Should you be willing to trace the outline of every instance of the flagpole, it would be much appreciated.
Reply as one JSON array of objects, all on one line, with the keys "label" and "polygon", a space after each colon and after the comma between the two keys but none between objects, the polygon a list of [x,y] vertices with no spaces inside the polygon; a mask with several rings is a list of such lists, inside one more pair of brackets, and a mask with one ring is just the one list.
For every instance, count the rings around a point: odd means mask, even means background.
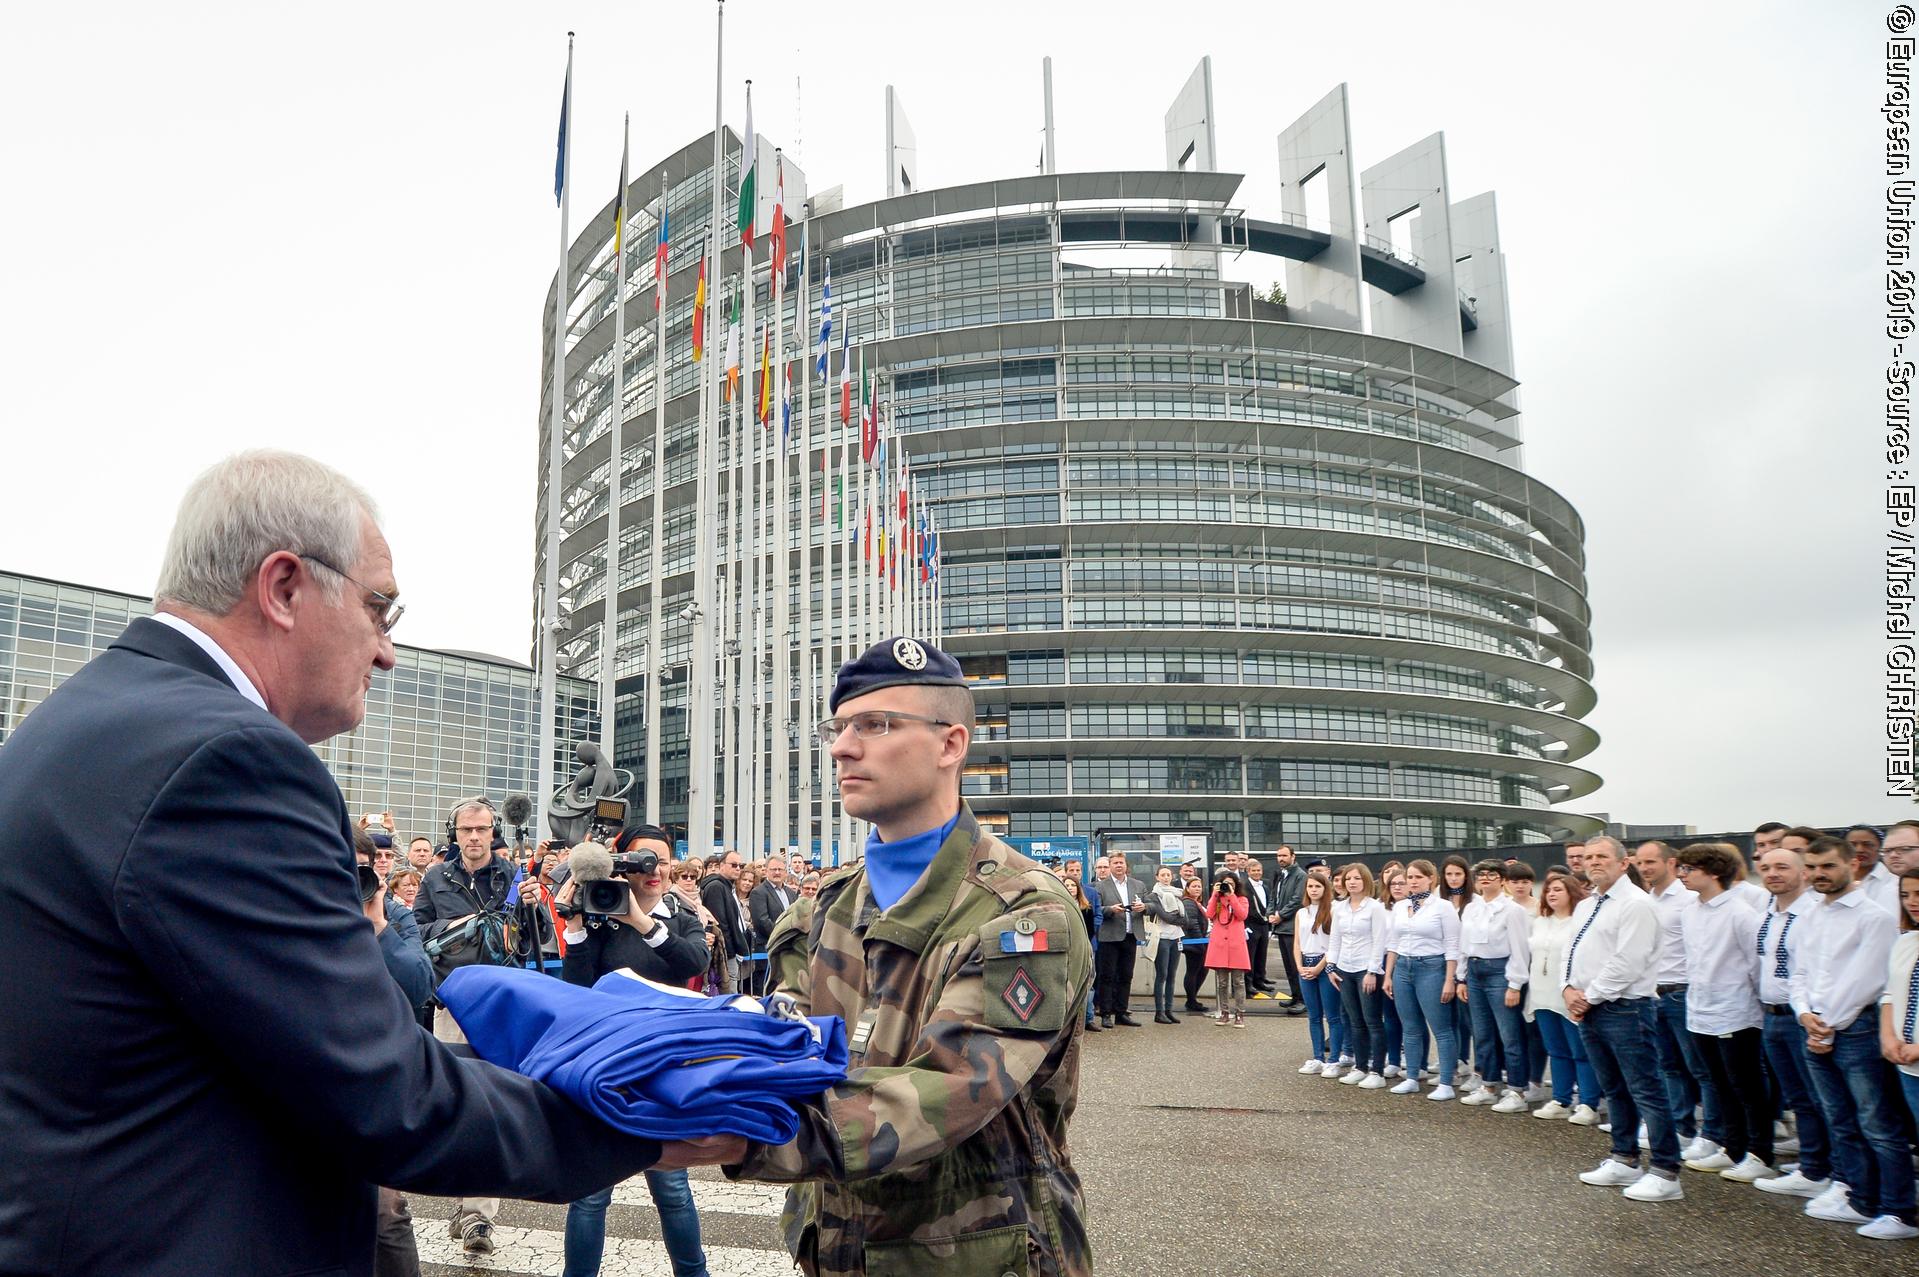
[{"label": "flagpole", "polygon": [[811,320],[810,260],[810,200],[801,219],[802,238],[799,269],[801,290],[796,308],[796,326],[800,348],[799,442],[798,545],[800,576],[798,591],[800,614],[796,633],[801,660],[797,698],[800,718],[796,742],[792,723],[783,744],[796,764],[799,784],[795,806],[794,844],[806,855],[811,855],[813,835],[814,756],[809,737],[805,736],[814,700],[816,648],[814,642],[812,591],[815,579],[812,548],[812,444],[810,431],[811,359],[806,356],[806,336]]},{"label": "flagpole", "polygon": [[770,811],[769,850],[783,855],[791,829],[790,798],[791,745],[789,740],[792,631],[789,598],[792,563],[789,547],[788,505],[790,426],[790,370],[785,344],[784,318],[786,283],[783,213],[783,154],[776,149],[776,202],[773,231],[779,251],[772,255],[770,296],[774,314],[773,369],[777,371],[781,421],[777,433],[768,434],[774,444],[771,523],[771,618],[770,643],[773,667],[771,691],[770,753],[767,793]]},{"label": "flagpole", "polygon": [[[742,441],[745,464],[747,529],[743,545],[748,560],[743,572],[746,605],[743,623],[744,654],[741,713],[745,769],[742,796],[744,800],[740,850],[748,859],[757,858],[758,834],[763,825],[759,808],[762,688],[761,620],[762,616],[761,446],[760,396],[756,394]],[[750,305],[757,305],[756,280],[749,269],[746,283]],[[746,329],[757,336],[754,344],[764,344],[756,323]],[[764,385],[764,367],[758,380]]]},{"label": "flagpole", "polygon": [[[660,825],[660,794],[663,646],[663,596],[667,562],[664,544],[664,516],[666,452],[665,404],[667,396],[666,373],[666,314],[665,252],[656,252],[657,281],[655,404],[649,555],[651,584],[648,630],[644,664],[645,728],[644,794],[646,823]],[[668,211],[668,180],[665,171],[661,175],[661,214],[663,235]]]},{"label": "flagpole", "polygon": [[[821,471],[822,578],[821,685],[810,714],[816,722],[828,716],[825,703],[836,675],[840,643],[835,593],[837,580],[835,564],[843,520],[840,503],[834,500],[834,453],[839,441],[835,428],[830,353],[830,331],[823,313],[822,355],[826,362],[822,372],[823,425]],[[833,769],[827,746],[815,745],[819,750],[820,865],[836,863],[832,853],[836,846],[832,816]],[[823,312],[830,305],[831,255],[825,260]]]},{"label": "flagpole", "polygon": [[723,748],[721,767],[724,783],[721,797],[724,850],[733,850],[739,846],[741,756],[739,727],[740,683],[740,653],[742,649],[741,600],[736,588],[744,566],[741,560],[744,512],[740,469],[741,439],[737,419],[743,394],[735,369],[743,367],[744,340],[740,332],[744,301],[736,278],[734,305],[728,328],[728,382],[733,391],[725,409],[727,500],[725,514],[727,551],[723,579],[726,641],[722,649],[723,689],[721,701]]},{"label": "flagpole", "polygon": [[599,742],[602,755],[611,766],[616,760],[615,713],[618,601],[620,582],[620,529],[623,492],[623,447],[625,336],[626,256],[624,238],[627,193],[629,116],[623,119],[623,144],[619,186],[615,202],[614,250],[615,264],[613,366],[615,395],[610,435],[610,466],[606,545],[603,568],[600,680],[601,729]]},{"label": "flagpole", "polygon": [[[688,723],[687,838],[689,856],[704,856],[711,853],[714,809],[714,642],[713,521],[718,453],[713,426],[719,415],[717,375],[719,361],[713,358],[713,344],[702,337],[702,353],[709,366],[702,377],[706,390],[698,439],[697,504],[694,526],[695,552],[691,658],[687,704]],[[723,176],[723,50],[724,0],[716,0],[716,70],[710,217],[708,228],[713,250],[711,279],[718,283]],[[709,332],[716,329],[710,313],[706,316]]]},{"label": "flagpole", "polygon": [[542,587],[538,617],[539,686],[535,808],[536,818],[545,813],[555,786],[555,744],[557,635],[560,624],[558,597],[563,449],[565,354],[565,318],[568,307],[568,266],[571,159],[570,111],[574,34],[569,30],[567,65],[558,143],[559,260],[555,288],[548,457]]}]

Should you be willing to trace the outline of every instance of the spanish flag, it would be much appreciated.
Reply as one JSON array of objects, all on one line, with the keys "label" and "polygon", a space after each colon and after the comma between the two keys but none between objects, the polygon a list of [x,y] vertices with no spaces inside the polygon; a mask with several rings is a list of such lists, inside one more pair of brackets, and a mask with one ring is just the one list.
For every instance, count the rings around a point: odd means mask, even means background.
[{"label": "spanish flag", "polygon": [[702,360],[705,316],[706,288],[706,259],[704,253],[699,264],[693,310],[692,329],[692,358],[697,362]]},{"label": "spanish flag", "polygon": [[770,426],[772,377],[770,367],[770,330],[762,326],[763,343],[760,370],[760,391],[758,405],[758,420],[763,427]]}]

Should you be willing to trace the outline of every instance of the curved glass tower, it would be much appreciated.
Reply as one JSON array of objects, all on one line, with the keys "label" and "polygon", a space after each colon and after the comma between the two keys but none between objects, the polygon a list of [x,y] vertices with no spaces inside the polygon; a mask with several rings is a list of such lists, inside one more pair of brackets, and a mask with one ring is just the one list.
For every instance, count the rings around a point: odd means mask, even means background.
[{"label": "curved glass tower", "polygon": [[[1598,741],[1581,719],[1594,704],[1581,520],[1567,500],[1525,472],[1492,197],[1449,204],[1440,145],[1438,198],[1397,210],[1381,192],[1414,187],[1434,148],[1424,143],[1362,175],[1303,169],[1288,156],[1318,150],[1314,130],[1345,126],[1343,88],[1280,137],[1284,206],[1257,215],[1235,205],[1239,176],[1210,170],[1211,140],[1169,115],[1167,170],[1034,175],[901,195],[851,208],[816,199],[806,226],[812,312],[797,323],[799,221],[793,224],[787,350],[803,357],[818,332],[819,283],[830,255],[834,321],[864,345],[941,535],[943,641],[973,677],[982,714],[964,786],[982,821],[1017,836],[1209,826],[1216,848],[1269,849],[1283,840],[1304,853],[1425,850],[1553,840],[1600,825],[1556,806],[1592,793],[1600,778],[1576,764]],[[710,135],[634,184],[629,309],[617,716],[621,765],[639,764],[647,614],[656,583],[665,603],[664,815],[683,816],[697,396],[686,325],[709,192]],[[576,243],[571,290],[563,598],[563,673],[599,676],[611,398],[610,206]],[[652,248],[661,168],[672,189],[664,557],[657,567],[650,541],[653,416]],[[808,508],[798,485],[829,438],[826,388],[813,381],[807,452],[792,465],[794,519]],[[1287,296],[1241,283],[1263,257],[1284,259]],[[817,643],[821,593],[814,583],[811,635],[792,634],[796,649]],[[727,134],[728,183],[737,183],[738,140]],[[818,716],[793,687],[795,723]],[[804,538],[817,562],[820,530],[810,519]],[[799,215],[789,163],[787,209]]]}]

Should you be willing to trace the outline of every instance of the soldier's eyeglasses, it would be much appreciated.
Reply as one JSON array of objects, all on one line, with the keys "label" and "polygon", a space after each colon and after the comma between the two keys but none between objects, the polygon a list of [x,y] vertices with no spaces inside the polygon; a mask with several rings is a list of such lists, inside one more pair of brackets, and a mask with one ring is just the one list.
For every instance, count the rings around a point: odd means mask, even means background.
[{"label": "soldier's eyeglasses", "polygon": [[329,562],[314,555],[302,553],[297,556],[302,560],[325,568],[366,592],[371,598],[366,604],[382,634],[390,634],[405,610],[405,605],[398,602],[393,598],[361,583]]},{"label": "soldier's eyeglasses", "polygon": [[884,711],[870,711],[843,718],[832,718],[819,722],[814,729],[816,737],[822,745],[832,746],[843,732],[850,729],[858,739],[872,739],[889,734],[893,720],[904,721],[944,727],[954,725],[947,721],[902,712]]}]

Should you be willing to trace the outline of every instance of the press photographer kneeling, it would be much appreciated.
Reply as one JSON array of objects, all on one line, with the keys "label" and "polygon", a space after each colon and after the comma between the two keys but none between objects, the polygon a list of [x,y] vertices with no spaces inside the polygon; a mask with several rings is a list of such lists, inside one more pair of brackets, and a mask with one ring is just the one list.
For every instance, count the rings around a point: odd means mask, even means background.
[{"label": "press photographer kneeling", "polygon": [[[555,895],[558,911],[566,920],[563,979],[590,987],[604,974],[624,968],[661,984],[682,986],[705,970],[710,956],[699,917],[668,889],[672,844],[664,829],[637,825],[614,838],[612,851],[592,841],[575,846],[568,861],[572,874]],[[645,1178],[661,1219],[662,1236],[676,1275],[702,1275],[706,1272],[698,1218],[685,1171],[646,1171]],[[565,1273],[571,1276],[598,1273],[605,1237],[605,1212],[614,1190],[611,1186],[570,1203],[565,1228]]]}]

